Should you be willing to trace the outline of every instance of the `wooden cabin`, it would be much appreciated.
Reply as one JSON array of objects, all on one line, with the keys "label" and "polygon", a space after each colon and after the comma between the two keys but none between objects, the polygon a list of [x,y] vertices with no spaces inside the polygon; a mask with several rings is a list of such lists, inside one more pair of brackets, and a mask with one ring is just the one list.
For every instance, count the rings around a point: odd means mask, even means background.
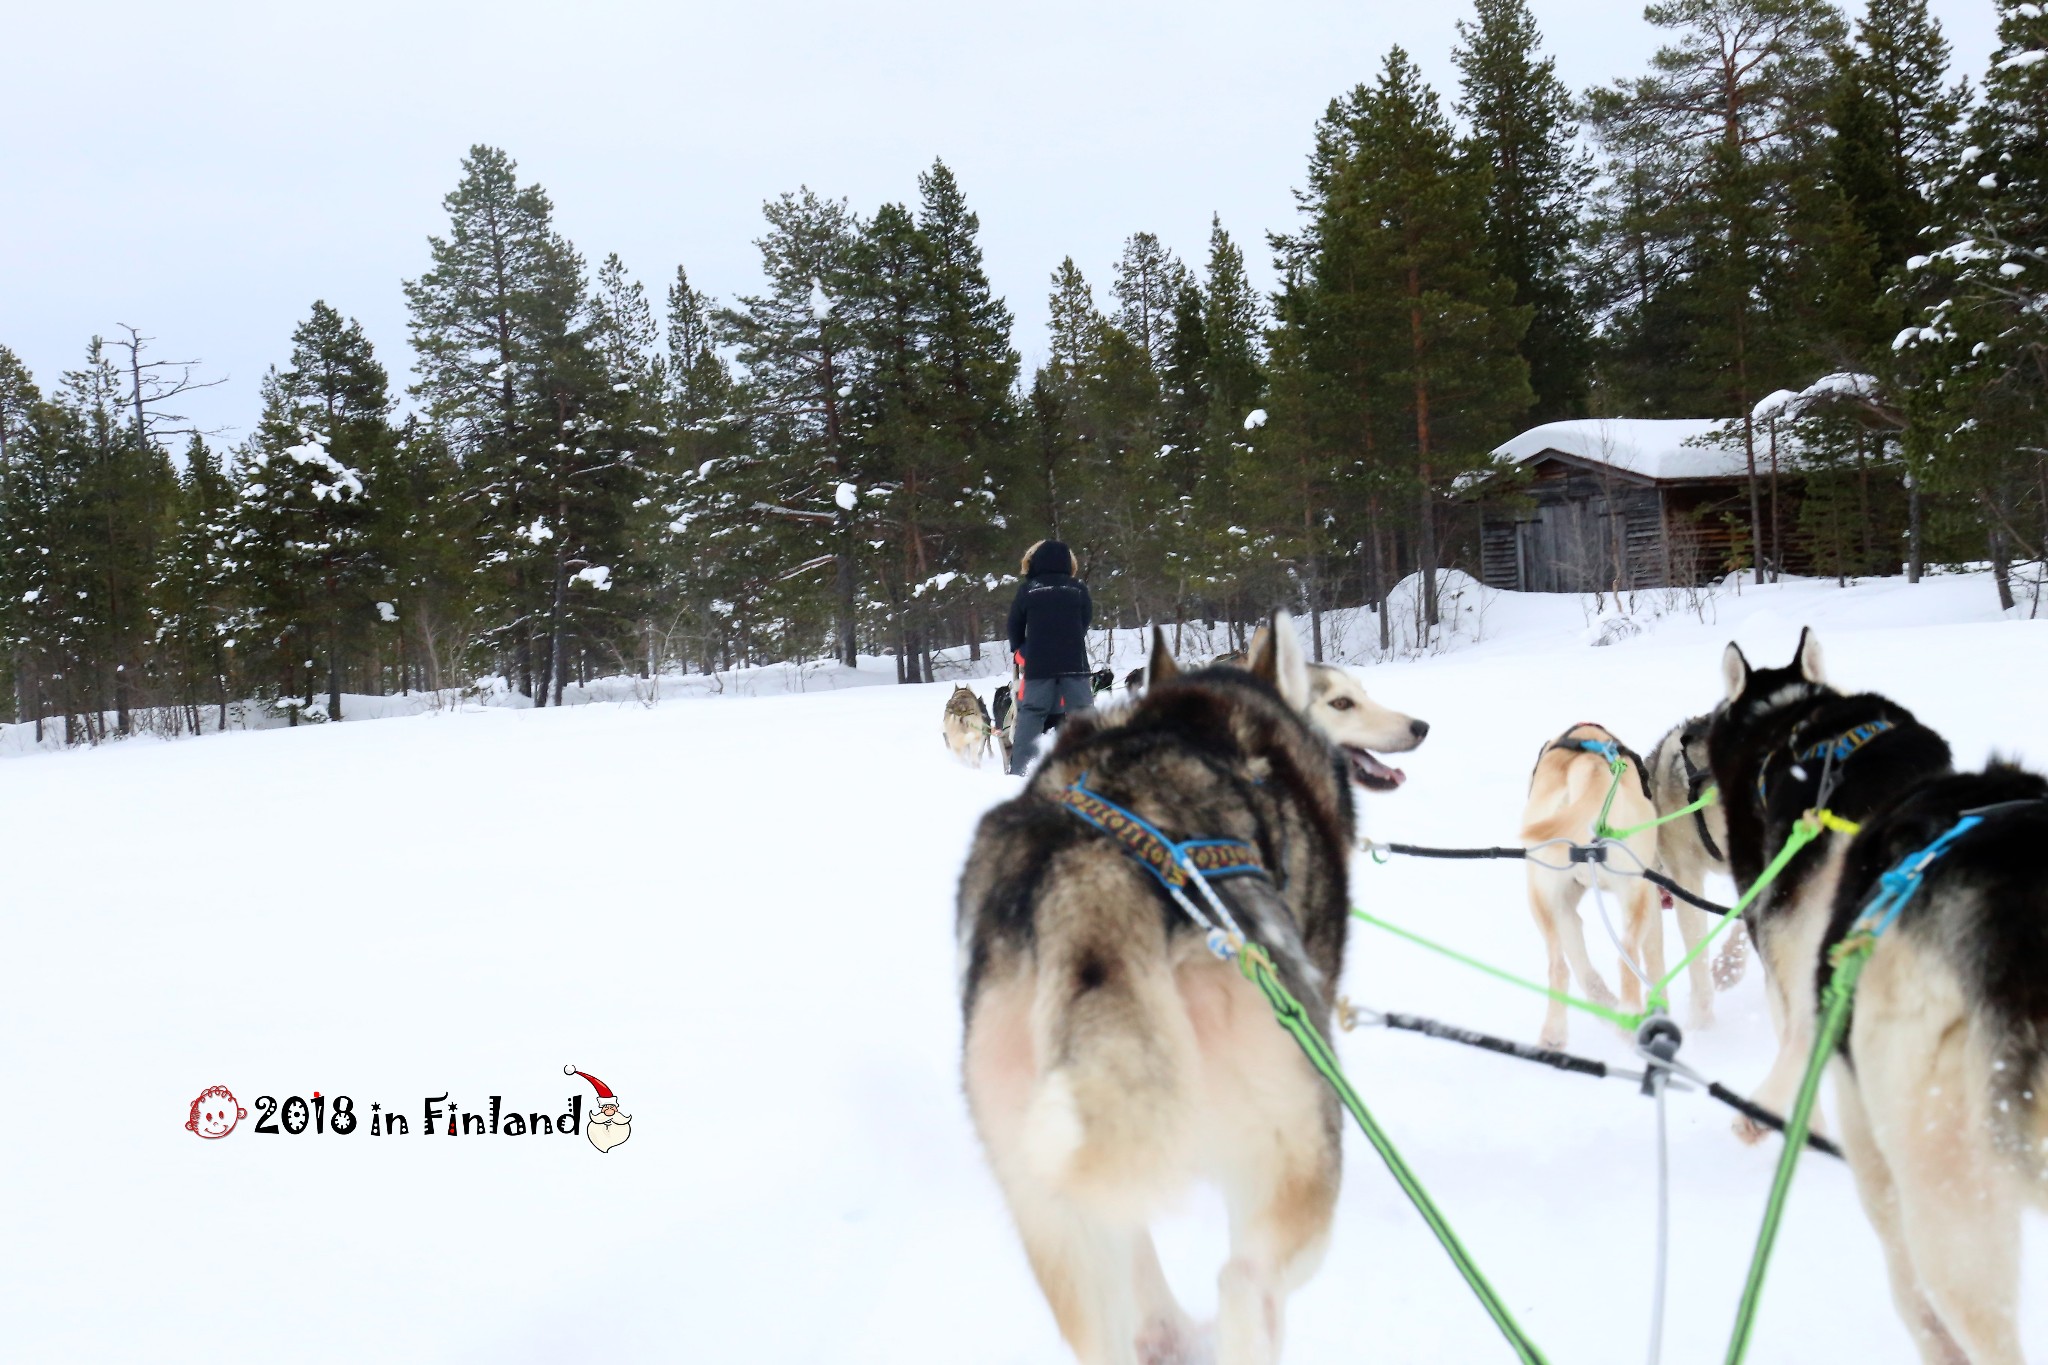
[{"label": "wooden cabin", "polygon": [[[1739,435],[1725,443],[1714,436],[1729,424],[1713,420],[1583,419],[1544,424],[1516,437],[1495,451],[1496,464],[1520,469],[1523,477],[1513,492],[1482,489],[1482,578],[1489,587],[1526,591],[1589,592],[1703,583],[1749,563],[1736,538],[1747,539],[1749,518],[1746,458]],[[1798,533],[1798,484],[1785,438],[1778,437],[1776,491],[1772,496],[1770,433],[1757,429],[1757,466],[1764,488],[1767,551],[1774,514],[1785,571],[1798,573],[1809,556]]]}]

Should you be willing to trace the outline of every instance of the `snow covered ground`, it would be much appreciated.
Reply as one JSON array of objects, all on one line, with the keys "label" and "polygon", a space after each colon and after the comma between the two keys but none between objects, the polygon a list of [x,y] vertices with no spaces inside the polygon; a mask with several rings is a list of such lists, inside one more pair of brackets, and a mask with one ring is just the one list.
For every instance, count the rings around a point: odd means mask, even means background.
[{"label": "snow covered ground", "polygon": [[[0,1357],[25,1361],[339,1360],[1032,1363],[1066,1359],[976,1148],[957,1088],[952,887],[973,822],[1016,783],[953,763],[937,733],[946,687],[844,686],[824,681],[771,696],[460,712],[36,756],[0,769],[0,823],[12,852],[0,973],[0,1059],[21,1103],[0,1138]],[[1788,658],[1801,623],[1818,627],[1837,682],[1888,691],[1945,733],[1966,763],[1995,750],[2048,763],[2048,623],[1999,620],[1982,577],[1732,590],[1626,635],[1567,598],[1489,600],[1476,644],[1362,671],[1375,695],[1434,724],[1401,793],[1364,800],[1373,833],[1427,843],[1511,840],[1535,748],[1572,721],[1598,718],[1639,748],[1716,696],[1719,650],[1731,636],[1764,663]],[[1643,1358],[1653,1231],[1653,1109],[1626,1085],[1564,1075],[1406,1034],[1342,1038],[1346,1067],[1496,1285],[1558,1365]],[[1509,1353],[1370,1151],[1353,1133],[1332,1254],[1289,1312],[1292,1362],[1493,1362]],[[1793,1194],[1751,1360],[1905,1362],[1914,1359],[1844,1168],[1807,1160]],[[1675,1095],[1673,1289],[1666,1360],[1719,1360],[1776,1151],[1738,1145],[1720,1105]],[[1504,966],[1534,973],[1542,956],[1513,867],[1358,862],[1358,902]],[[1361,1001],[1533,1039],[1542,1003],[1361,926],[1345,987]],[[557,1114],[586,1087],[569,1062],[618,1090],[634,1136],[604,1155],[579,1137],[425,1133],[421,1102]],[[1773,1049],[1755,969],[1684,1052],[1700,1070],[1747,1089]],[[1201,1195],[1159,1230],[1168,1271],[1191,1308],[1208,1310],[1224,1240],[1221,1208]],[[365,1125],[350,1133],[258,1134],[255,1096],[349,1097]],[[2048,1362],[2048,1233],[2034,1216],[2025,1271],[2025,1341]],[[226,1085],[252,1113],[225,1139],[204,1142],[183,1128],[191,1100]],[[1614,1033],[1575,1018],[1573,1048],[1620,1062],[1628,1052]],[[408,1134],[371,1137],[370,1103],[409,1116]]]}]

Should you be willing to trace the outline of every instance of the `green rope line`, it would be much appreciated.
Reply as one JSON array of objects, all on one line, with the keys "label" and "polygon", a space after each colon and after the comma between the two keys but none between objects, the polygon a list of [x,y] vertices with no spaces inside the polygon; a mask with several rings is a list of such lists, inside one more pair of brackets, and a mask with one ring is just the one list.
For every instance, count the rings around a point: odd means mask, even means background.
[{"label": "green rope line", "polygon": [[1354,907],[1349,911],[1354,918],[1384,930],[1424,948],[1511,984],[1516,985],[1630,1030],[1639,1026],[1648,1015],[1629,1013],[1561,992],[1469,956]]},{"label": "green rope line", "polygon": [[1876,940],[1867,934],[1843,944],[1835,956],[1835,970],[1824,993],[1825,1009],[1794,1105],[1786,1120],[1784,1144],[1738,1310],[1724,1365],[1742,1365],[1752,1335],[1765,1275],[1782,1218],[1794,1170],[1805,1145],[1822,1076],[1845,1030],[1856,986]]},{"label": "green rope line", "polygon": [[1739,920],[1746,909],[1780,874],[1794,857],[1825,830],[1855,834],[1859,826],[1823,810],[1808,813],[1795,824],[1784,845],[1751,887],[1738,898],[1728,911],[1650,990],[1645,1008],[1652,1011],[1668,1006],[1668,989],[1720,936]]},{"label": "green rope line", "polygon": [[1621,756],[1618,741],[1614,756],[1610,761],[1610,785],[1594,825],[1595,837],[1602,837],[1602,832],[1608,829],[1607,820],[1618,791],[1621,779],[1627,768],[1627,760]]},{"label": "green rope line", "polygon": [[1607,826],[1603,819],[1596,828],[1596,837],[1601,838],[1624,840],[1638,833],[1659,827],[1704,809],[1718,800],[1718,789],[1708,786],[1698,799],[1669,813],[1648,821],[1622,829],[1615,829]]},{"label": "green rope line", "polygon": [[1523,1365],[1548,1365],[1545,1357],[1516,1321],[1345,1076],[1328,1043],[1316,1029],[1303,1006],[1279,981],[1266,954],[1256,944],[1243,944],[1238,954],[1240,971],[1264,993],[1279,1023],[1296,1041],[1312,1065],[1331,1086],[1449,1256],[1462,1277],[1477,1296]]},{"label": "green rope line", "polygon": [[1627,1029],[1633,1030],[1653,1013],[1669,1008],[1668,990],[1711,945],[1780,874],[1793,858],[1825,829],[1854,834],[1857,826],[1826,811],[1811,813],[1796,823],[1786,842],[1752,886],[1730,908],[1727,914],[1649,990],[1643,1012],[1631,1013],[1574,996],[1494,966],[1352,906],[1352,917],[1497,979],[1522,988]]}]

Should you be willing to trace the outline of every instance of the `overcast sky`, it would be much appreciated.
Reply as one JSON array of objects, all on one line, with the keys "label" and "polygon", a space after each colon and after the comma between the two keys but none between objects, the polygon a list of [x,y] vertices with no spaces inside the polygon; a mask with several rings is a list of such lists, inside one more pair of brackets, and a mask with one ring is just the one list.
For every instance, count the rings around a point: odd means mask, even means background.
[{"label": "overcast sky", "polygon": [[[1261,282],[1270,278],[1263,233],[1289,225],[1314,122],[1331,96],[1375,74],[1390,44],[1406,46],[1447,101],[1457,89],[1449,57],[1463,3],[1274,0],[1237,4],[1000,3],[601,3],[152,5],[13,0],[0,91],[0,335],[50,388],[93,333],[140,325],[165,358],[199,357],[228,383],[194,399],[191,415],[238,438],[254,421],[260,374],[288,356],[289,334],[316,297],[361,320],[400,388],[411,380],[401,280],[420,274],[465,149],[480,141],[504,147],[554,198],[558,225],[593,264],[616,250],[659,304],[677,263],[720,299],[757,287],[761,202],[804,183],[868,212],[885,200],[914,200],[917,173],[942,156],[979,214],[989,273],[1019,319],[1015,343],[1029,365],[1042,356],[1048,275],[1070,253],[1106,301],[1111,265],[1128,233],[1150,229],[1190,262],[1202,258],[1212,210],[1245,247]],[[1641,71],[1658,40],[1634,2],[1533,0],[1561,75],[1575,90]],[[1995,42],[1991,0],[1933,0],[1962,72],[1978,77]]]}]

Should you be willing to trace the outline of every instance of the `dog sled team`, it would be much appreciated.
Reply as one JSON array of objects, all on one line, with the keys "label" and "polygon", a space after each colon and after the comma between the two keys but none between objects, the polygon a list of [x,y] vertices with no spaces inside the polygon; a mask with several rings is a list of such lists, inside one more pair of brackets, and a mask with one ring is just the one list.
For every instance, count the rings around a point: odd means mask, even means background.
[{"label": "dog sled team", "polygon": [[[1026,649],[1016,768],[1031,763],[1031,717],[1065,716],[1023,791],[982,819],[958,889],[965,1085],[970,1111],[1039,1283],[1068,1345],[1088,1365],[1245,1364],[1279,1359],[1286,1298],[1315,1272],[1330,1235],[1342,1153],[1339,1102],[1250,984],[1182,907],[1215,896],[1328,1040],[1346,946],[1357,789],[1392,793],[1405,779],[1383,756],[1416,748],[1429,726],[1375,703],[1345,671],[1307,663],[1288,617],[1279,612],[1240,659],[1182,672],[1156,630],[1142,694],[1097,711],[1091,690],[1034,684],[1087,674],[1085,662]],[[1942,841],[1911,898],[1871,949],[1846,1035],[1830,1063],[1841,1146],[1886,1259],[1894,1305],[1924,1360],[1952,1365],[2016,1365],[2021,1208],[2048,1199],[2048,890],[2036,852],[2048,844],[2048,780],[2011,765],[1957,773],[1942,737],[1883,695],[1835,690],[1810,632],[1786,668],[1756,668],[1730,644],[1717,708],[1673,727],[1644,759],[1599,725],[1575,724],[1541,747],[1528,789],[1523,846],[1585,841],[1599,820],[1625,849],[1603,864],[1530,857],[1525,875],[1553,989],[1617,1000],[1589,952],[1580,911],[1588,891],[1621,908],[1619,1002],[1633,1011],[1665,967],[1661,893],[1632,868],[1656,869],[1697,896],[1713,871],[1750,887],[1815,809],[1838,816],[1747,907],[1742,921],[1761,964],[1781,1052],[1754,1097],[1777,1114],[1789,1109],[1811,1050],[1832,958],[1891,869]],[[1221,1187],[1231,1237],[1214,1324],[1198,1330],[1167,1288],[1148,1227],[1195,1180]],[[1011,643],[1027,646],[1036,620],[1089,616],[1070,552],[1029,556]],[[1691,967],[1689,1023],[1711,1024],[1714,990],[1741,975],[1746,948]],[[1709,915],[1680,901],[1671,906],[1688,950],[1712,927]],[[1565,1042],[1563,1007],[1553,1002],[1540,1030],[1546,1046]]]}]

